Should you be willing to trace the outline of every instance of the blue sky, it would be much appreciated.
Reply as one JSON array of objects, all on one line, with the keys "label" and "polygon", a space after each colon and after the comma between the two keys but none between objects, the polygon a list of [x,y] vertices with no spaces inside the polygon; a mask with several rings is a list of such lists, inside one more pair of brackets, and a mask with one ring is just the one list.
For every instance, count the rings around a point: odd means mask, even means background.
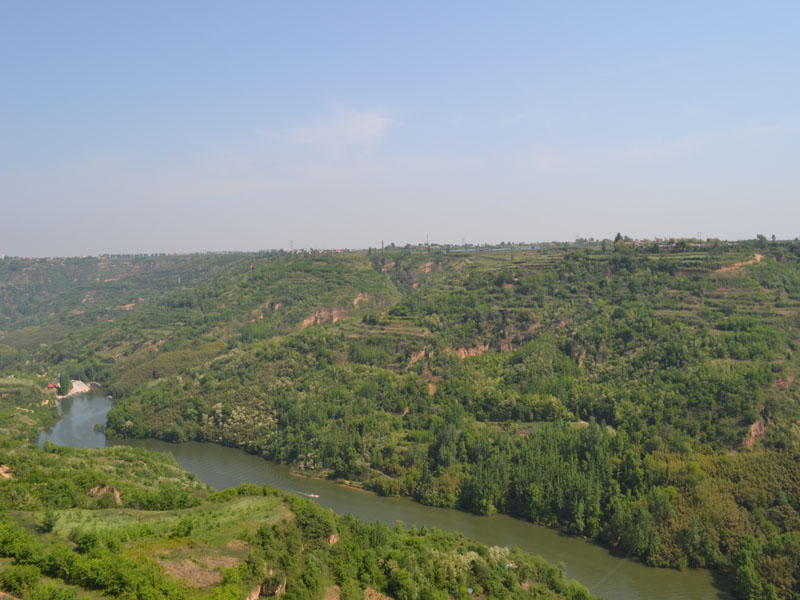
[{"label": "blue sky", "polygon": [[133,252],[169,252],[300,247],[362,247],[419,241],[472,242],[570,240],[576,237],[612,237],[618,230],[634,237],[694,236],[752,239],[757,233],[794,239],[800,228],[800,2],[272,2],[32,1],[0,4],[0,253],[37,256]]}]

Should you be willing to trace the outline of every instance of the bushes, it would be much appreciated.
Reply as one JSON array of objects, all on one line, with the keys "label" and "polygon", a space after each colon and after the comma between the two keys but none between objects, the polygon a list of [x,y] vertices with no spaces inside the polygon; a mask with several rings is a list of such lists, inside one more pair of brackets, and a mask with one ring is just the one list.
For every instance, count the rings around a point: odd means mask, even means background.
[{"label": "bushes", "polygon": [[[43,574],[89,589],[98,589],[110,595],[130,598],[167,597],[179,599],[188,597],[184,586],[164,576],[163,571],[153,564],[144,564],[121,557],[101,547],[97,532],[74,530],[70,536],[83,554],[77,554],[61,546],[47,547],[20,529],[0,522],[0,555],[12,557],[16,563],[5,568],[0,575],[0,582],[12,592],[44,594],[46,590],[38,590],[38,582]],[[60,591],[56,597],[70,598],[75,596]]]},{"label": "bushes", "polygon": [[17,565],[13,564],[5,567],[0,573],[0,590],[31,600],[77,600],[77,593],[73,590],[40,584],[42,574],[39,568],[33,565]]},{"label": "bushes", "polygon": [[[466,587],[474,588],[475,594],[495,598],[527,597],[524,588],[537,589],[537,598],[593,598],[582,586],[567,582],[562,572],[541,560],[517,551],[510,554],[507,549],[489,548],[466,539],[456,533],[412,529],[408,532],[401,524],[391,529],[380,523],[366,524],[350,516],[337,517],[304,499],[291,497],[286,499],[296,518],[281,525],[262,525],[250,541],[264,561],[273,575],[267,579],[272,588],[285,580],[287,597],[297,598],[313,596],[323,580],[332,578],[340,587],[342,598],[359,598],[368,586],[397,597],[411,600],[467,597]],[[340,537],[332,544],[315,544],[330,531],[337,531]],[[319,529],[318,519],[328,522],[323,531]],[[518,568],[510,569],[506,566],[510,559]]]},{"label": "bushes", "polygon": [[13,564],[5,567],[0,573],[0,588],[11,593],[19,595],[26,594],[38,585],[41,577],[41,573],[38,567],[31,565],[14,565]]},{"label": "bushes", "polygon": [[200,497],[208,493],[210,488],[182,469],[170,456],[122,446],[93,450],[61,447],[46,443],[43,449],[35,447],[18,447],[8,450],[7,456],[1,460],[15,464],[16,480],[0,480],[0,509],[37,510],[51,511],[72,508],[115,508],[121,505],[152,510],[165,510],[196,505]]}]

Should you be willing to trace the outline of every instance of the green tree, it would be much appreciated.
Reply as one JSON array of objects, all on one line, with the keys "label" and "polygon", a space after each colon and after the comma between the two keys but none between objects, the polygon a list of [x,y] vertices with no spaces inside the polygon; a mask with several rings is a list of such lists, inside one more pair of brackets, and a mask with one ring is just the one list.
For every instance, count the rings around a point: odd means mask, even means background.
[{"label": "green tree", "polygon": [[401,568],[397,568],[390,574],[388,585],[390,593],[399,600],[416,600],[418,594],[416,585],[411,575],[405,570]]},{"label": "green tree", "polygon": [[0,573],[0,588],[16,594],[24,594],[33,589],[39,582],[41,577],[41,573],[38,567],[31,565],[8,565]]},{"label": "green tree", "polygon": [[69,374],[63,371],[60,376],[59,383],[59,388],[61,392],[61,395],[65,395],[71,391],[72,385],[71,379]]},{"label": "green tree", "polygon": [[55,512],[49,509],[45,511],[41,526],[42,531],[46,533],[53,530],[57,522],[58,518]]}]

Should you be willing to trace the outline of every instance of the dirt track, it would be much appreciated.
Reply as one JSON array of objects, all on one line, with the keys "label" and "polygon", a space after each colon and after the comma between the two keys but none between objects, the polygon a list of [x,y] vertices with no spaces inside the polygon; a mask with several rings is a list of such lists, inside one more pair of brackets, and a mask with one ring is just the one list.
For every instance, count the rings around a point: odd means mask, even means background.
[{"label": "dirt track", "polygon": [[735,270],[747,265],[759,263],[765,256],[760,254],[755,254],[754,258],[749,260],[736,263],[730,265],[724,266],[712,272],[714,273],[723,273]]}]

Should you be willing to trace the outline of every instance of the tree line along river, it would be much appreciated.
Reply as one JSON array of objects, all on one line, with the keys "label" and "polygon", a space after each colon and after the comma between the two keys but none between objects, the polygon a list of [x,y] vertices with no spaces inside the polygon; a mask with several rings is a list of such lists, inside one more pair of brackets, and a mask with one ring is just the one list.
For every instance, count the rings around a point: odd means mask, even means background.
[{"label": "tree line along river", "polygon": [[64,399],[59,407],[63,416],[50,430],[42,432],[38,441],[40,445],[47,439],[56,444],[77,447],[105,447],[112,444],[122,444],[171,453],[184,468],[217,490],[246,483],[264,484],[305,495],[318,495],[318,503],[339,513],[349,513],[369,522],[379,520],[391,526],[399,520],[406,524],[458,531],[485,544],[520,548],[528,552],[540,555],[552,564],[562,564],[568,576],[577,579],[594,593],[610,600],[697,600],[702,599],[731,600],[732,596],[724,589],[724,579],[710,571],[699,569],[675,570],[649,567],[631,560],[615,556],[599,546],[576,537],[504,515],[478,516],[456,510],[425,506],[406,498],[384,497],[324,480],[310,479],[292,475],[289,468],[239,450],[211,443],[191,442],[172,444],[157,440],[107,440],[102,432],[95,429],[95,425],[104,425],[113,402],[97,391]]}]

